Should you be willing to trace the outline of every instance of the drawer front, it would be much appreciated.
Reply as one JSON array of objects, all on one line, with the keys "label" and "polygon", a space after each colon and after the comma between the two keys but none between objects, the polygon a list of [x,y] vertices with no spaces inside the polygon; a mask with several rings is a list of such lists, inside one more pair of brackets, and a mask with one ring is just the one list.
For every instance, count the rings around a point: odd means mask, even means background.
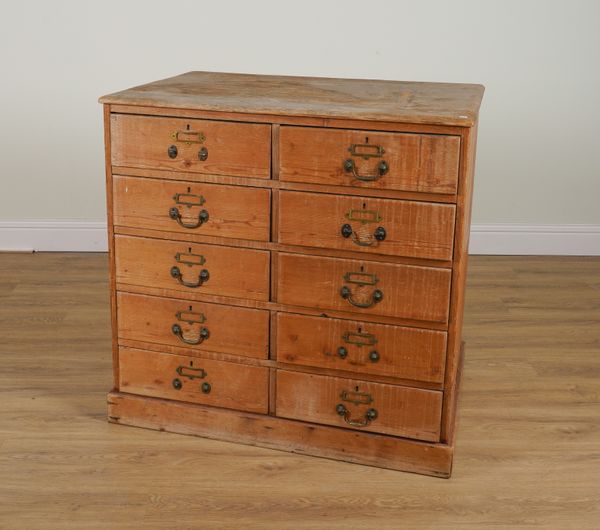
[{"label": "drawer front", "polygon": [[374,262],[278,253],[277,297],[279,302],[298,306],[356,312],[361,314],[382,315],[407,319],[446,323],[448,319],[451,271],[446,269]]},{"label": "drawer front", "polygon": [[323,317],[317,317],[279,312],[276,317],[277,327],[277,361],[331,369],[345,370],[362,374],[380,375],[442,384],[444,377],[446,345],[446,332]]},{"label": "drawer front", "polygon": [[119,348],[119,390],[129,393],[176,400],[258,413],[268,413],[268,368],[249,366],[236,363],[212,360],[126,348]]},{"label": "drawer front", "polygon": [[113,176],[114,196],[114,225],[193,234],[266,241],[270,239],[270,190],[237,186],[169,181],[134,177]]},{"label": "drawer front", "polygon": [[278,370],[276,390],[276,415],[281,417],[362,430],[435,442],[439,441],[442,400],[442,392],[334,377]]},{"label": "drawer front", "polygon": [[269,297],[269,252],[265,251],[204,244],[198,244],[124,236],[115,236],[115,249],[116,279],[118,283],[180,291],[187,293],[207,294],[267,301]]},{"label": "drawer front", "polygon": [[118,338],[179,347],[200,351],[204,350],[258,358],[268,358],[269,315],[268,311],[207,303],[203,303],[119,292],[117,296],[118,318]]},{"label": "drawer front", "polygon": [[390,200],[312,193],[282,191],[279,195],[279,212],[278,241],[285,244],[358,251],[359,252],[444,260],[452,260],[455,205],[398,200]]},{"label": "drawer front", "polygon": [[111,114],[111,151],[112,165],[117,166],[170,170],[218,175],[227,175],[270,179],[270,154],[271,130],[270,125],[220,121],[118,114]]},{"label": "drawer front", "polygon": [[399,133],[389,133],[354,130],[326,129],[282,126],[280,130],[280,180],[332,185],[353,186],[375,189],[384,189],[447,194],[455,194],[457,190],[460,149],[460,136]]}]

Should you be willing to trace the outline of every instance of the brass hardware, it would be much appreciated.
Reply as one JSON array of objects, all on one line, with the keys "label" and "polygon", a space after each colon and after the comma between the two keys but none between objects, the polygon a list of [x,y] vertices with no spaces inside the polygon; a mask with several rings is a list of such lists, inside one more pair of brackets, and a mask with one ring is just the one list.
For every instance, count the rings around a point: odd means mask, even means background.
[{"label": "brass hardware", "polygon": [[[182,328],[179,324],[176,323],[172,325],[171,331],[182,341],[187,344],[194,345],[200,344],[210,336],[209,330],[205,327],[200,328],[197,339],[189,339],[184,336]],[[201,324],[205,322],[206,318],[204,314],[190,311],[178,311],[176,314],[176,318],[180,321],[188,323],[190,325],[197,324],[195,323]]]},{"label": "brass hardware", "polygon": [[[349,332],[342,334],[342,339],[348,344],[352,344],[360,348],[364,346],[374,346],[377,342],[375,335],[369,333],[355,332]],[[374,363],[380,361],[380,355],[376,350],[372,350],[369,354],[369,361]],[[338,355],[341,359],[345,359],[348,355],[348,351],[346,347],[340,346],[337,351]]]},{"label": "brass hardware", "polygon": [[349,391],[345,390],[340,393],[340,398],[344,401],[354,404],[354,405],[371,404],[374,400],[371,394],[357,391]]},{"label": "brass hardware", "polygon": [[351,209],[344,215],[348,220],[360,222],[361,224],[381,222],[382,218],[378,212],[374,210]]},{"label": "brass hardware", "polygon": [[358,272],[347,272],[343,277],[345,282],[350,283],[361,285],[376,285],[379,280],[376,275],[368,273]]},{"label": "brass hardware", "polygon": [[[193,288],[200,286],[208,280],[210,276],[208,269],[202,269],[199,274],[197,282],[186,282],[183,278],[183,274],[178,266],[173,266],[170,270],[170,275],[182,285]],[[201,266],[206,262],[205,257],[202,255],[190,253],[184,253],[178,252],[175,256],[175,260],[179,263],[186,265],[190,267],[197,265]]]},{"label": "brass hardware", "polygon": [[184,365],[179,365],[176,369],[176,371],[180,376],[185,377],[191,380],[198,379],[202,379],[207,377],[207,372],[202,368],[196,368]]},{"label": "brass hardware", "polygon": [[190,345],[196,345],[200,344],[205,340],[209,338],[210,334],[209,330],[203,326],[199,331],[197,339],[189,339],[184,336],[182,328],[179,324],[173,324],[171,329],[173,333],[183,342]]},{"label": "brass hardware", "polygon": [[373,157],[382,157],[385,152],[384,148],[378,145],[365,143],[366,144],[351,144],[348,150],[352,156],[357,157],[362,157],[363,159],[367,159]]},{"label": "brass hardware", "polygon": [[[346,223],[341,226],[341,234],[344,238],[348,238],[352,237],[352,241],[359,246],[371,246],[375,245],[379,242],[385,240],[386,236],[386,229],[380,226],[376,228],[372,235],[367,240],[363,240],[350,224]],[[363,224],[380,222],[382,218],[378,212],[373,210],[351,209],[344,216],[351,221],[355,221]]]},{"label": "brass hardware", "polygon": [[351,237],[354,243],[359,246],[372,246],[376,245],[380,242],[385,240],[387,235],[385,228],[380,226],[376,228],[372,235],[366,240],[361,240],[360,236],[353,230],[350,224],[343,224],[340,231],[342,236],[345,238]]},{"label": "brass hardware", "polygon": [[360,419],[353,419],[350,417],[350,413],[349,409],[342,404],[338,404],[336,407],[336,411],[338,415],[342,416],[345,422],[350,425],[356,427],[363,427],[367,426],[378,417],[378,413],[376,409],[370,407],[366,412],[364,418]]},{"label": "brass hardware", "polygon": [[[206,371],[202,368],[196,368],[189,366],[183,365],[179,365],[176,369],[177,374],[182,377],[188,378],[189,380],[202,379],[208,376]],[[183,382],[178,377],[172,380],[172,385],[176,390],[180,390],[183,386]],[[206,394],[210,393],[211,389],[211,384],[207,382],[203,382],[200,387],[201,391]]]},{"label": "brass hardware", "polygon": [[[371,300],[367,302],[359,302],[354,299],[351,289],[345,285],[340,290],[340,296],[345,299],[352,305],[359,308],[368,308],[379,302],[383,299],[383,292],[378,289],[374,290],[371,296]],[[376,285],[379,280],[376,275],[362,272],[348,272],[343,276],[344,282],[355,284],[360,286],[371,285]]]},{"label": "brass hardware", "polygon": [[371,296],[371,300],[366,302],[359,302],[354,299],[351,290],[347,286],[343,286],[340,291],[340,294],[342,298],[347,300],[352,305],[359,308],[368,308],[380,302],[383,298],[383,292],[378,289],[374,290]]},{"label": "brass hardware", "polygon": [[185,322],[191,325],[195,323],[201,324],[205,322],[206,320],[205,314],[191,311],[177,311],[176,316],[177,320]]},{"label": "brass hardware", "polygon": [[366,346],[371,346],[376,344],[377,342],[376,336],[374,334],[358,332],[351,332],[349,331],[344,333],[342,337],[345,342],[349,344],[353,344],[359,347]]},{"label": "brass hardware", "polygon": [[380,161],[377,166],[377,173],[368,175],[361,175],[358,171],[355,163],[353,159],[345,159],[343,165],[344,171],[348,173],[352,173],[354,178],[360,181],[369,182],[377,180],[386,174],[389,170],[389,166],[385,160]]},{"label": "brass hardware", "polygon": [[203,205],[207,201],[202,195],[198,195],[189,193],[177,193],[172,197],[176,204],[183,205],[188,207],[199,206]]},{"label": "brass hardware", "polygon": [[199,274],[197,282],[188,282],[183,280],[183,276],[178,266],[173,266],[170,271],[171,276],[177,280],[180,284],[187,287],[194,288],[198,287],[205,283],[209,279],[210,275],[208,269],[202,269]]},{"label": "brass hardware", "polygon": [[198,153],[198,157],[200,161],[206,161],[208,157],[208,150],[206,147],[202,147],[199,151]]},{"label": "brass hardware", "polygon": [[175,256],[175,260],[180,263],[190,266],[197,265],[202,265],[207,261],[203,255],[195,254],[190,252],[186,253],[177,252]]},{"label": "brass hardware", "polygon": [[[190,229],[197,228],[209,220],[209,214],[207,210],[203,209],[198,213],[198,221],[191,223],[182,222],[182,216],[177,206],[169,208],[169,217],[172,219],[177,221],[180,226]],[[187,193],[176,193],[173,198],[176,204],[190,208],[203,205],[206,201],[204,196]]]},{"label": "brass hardware", "polygon": [[343,224],[340,230],[341,234],[344,238],[348,238],[354,234],[354,232],[350,224],[344,223],[346,224]]},{"label": "brass hardware", "polygon": [[186,131],[177,131],[171,134],[172,139],[177,142],[182,142],[189,146],[190,145],[196,143],[203,143],[207,137],[201,132],[185,130]]},{"label": "brass hardware", "polygon": [[177,146],[173,145],[170,145],[167,150],[168,156],[173,159],[177,157],[178,153],[178,151]]}]

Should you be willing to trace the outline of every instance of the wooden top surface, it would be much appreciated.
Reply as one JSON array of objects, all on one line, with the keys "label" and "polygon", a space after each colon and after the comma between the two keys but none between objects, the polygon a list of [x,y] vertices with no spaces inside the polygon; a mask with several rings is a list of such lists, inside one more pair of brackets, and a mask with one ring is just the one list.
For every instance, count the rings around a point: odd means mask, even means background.
[{"label": "wooden top surface", "polygon": [[100,98],[101,103],[262,114],[331,118],[348,118],[366,120],[445,125],[472,126],[476,121],[484,89],[483,85],[471,84],[408,82],[376,80],[254,75],[194,71],[111,94]]}]

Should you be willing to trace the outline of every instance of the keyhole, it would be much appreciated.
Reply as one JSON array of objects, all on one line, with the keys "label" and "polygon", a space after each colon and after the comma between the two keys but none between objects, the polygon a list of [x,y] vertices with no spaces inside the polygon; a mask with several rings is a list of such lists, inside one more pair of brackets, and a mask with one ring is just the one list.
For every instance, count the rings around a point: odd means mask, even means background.
[{"label": "keyhole", "polygon": [[369,142],[369,137],[367,137],[369,136],[365,137],[365,143],[368,144]]},{"label": "keyhole", "polygon": [[188,253],[192,254],[191,253],[192,249],[191,247],[188,247]]},{"label": "keyhole", "polygon": [[192,307],[190,304],[189,309],[189,311],[192,311]]},{"label": "keyhole", "polygon": [[359,334],[362,333],[362,327],[358,327],[358,332]]},{"label": "keyhole", "polygon": [[366,209],[366,203],[363,202],[362,205],[363,210]]},{"label": "keyhole", "polygon": [[191,191],[191,187],[188,187],[187,190],[188,193],[192,192]]},{"label": "keyhole", "polygon": [[188,123],[186,126],[186,130],[190,131],[188,130],[190,130],[190,126]]},{"label": "keyhole", "polygon": [[359,386],[355,386],[355,391],[358,392],[359,390]]},{"label": "keyhole", "polygon": [[360,266],[360,271],[363,272],[364,272],[364,266]]},{"label": "keyhole", "polygon": [[190,367],[193,367],[193,361],[190,361]]}]

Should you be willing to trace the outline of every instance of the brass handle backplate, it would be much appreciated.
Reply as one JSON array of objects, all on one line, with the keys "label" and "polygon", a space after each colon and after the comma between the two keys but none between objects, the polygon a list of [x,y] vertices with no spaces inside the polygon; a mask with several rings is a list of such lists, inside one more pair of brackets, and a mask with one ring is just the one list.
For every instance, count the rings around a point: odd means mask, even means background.
[{"label": "brass handle backplate", "polygon": [[210,334],[208,328],[204,327],[200,328],[197,339],[192,339],[185,337],[182,329],[180,325],[176,323],[172,325],[172,330],[173,334],[177,336],[180,340],[186,344],[192,345],[196,345],[201,344],[205,340],[209,338]]},{"label": "brass handle backplate", "polygon": [[[367,410],[363,418],[357,419],[352,419],[350,410],[342,402],[336,405],[336,411],[338,415],[342,416],[345,422],[350,425],[356,427],[364,427],[368,425],[378,417],[378,413],[376,409],[371,407]],[[371,405],[374,400],[373,396],[369,393],[359,392],[357,386],[357,390],[353,391],[343,390],[340,395],[341,400],[347,402],[351,403],[356,406],[365,405]]]},{"label": "brass handle backplate", "polygon": [[198,195],[187,193],[176,193],[173,198],[177,206],[170,207],[169,212],[169,217],[177,222],[181,226],[188,229],[192,229],[197,228],[209,220],[209,212],[205,209],[201,209],[198,214],[196,222],[184,222],[183,217],[179,209],[179,206],[183,206],[189,209],[196,207],[202,206],[206,201],[202,195]]},{"label": "brass handle backplate", "polygon": [[[363,302],[357,300],[351,289],[345,284],[340,290],[340,296],[354,306],[360,308],[368,308],[380,302],[383,298],[383,292],[379,289],[375,289],[368,300]],[[347,272],[343,278],[345,283],[351,283],[359,286],[376,285],[379,280],[376,275],[362,272]]]},{"label": "brass handle backplate", "polygon": [[[203,379],[208,376],[207,372],[202,368],[195,368],[190,366],[180,365],[175,369],[179,377],[177,377],[172,380],[172,385],[175,390],[181,390],[183,387],[183,382],[181,378],[185,378],[191,381],[198,379]],[[209,382],[205,381],[200,384],[200,389],[202,393],[207,394],[211,392],[212,386]]]},{"label": "brass handle backplate", "polygon": [[[181,285],[192,288],[199,287],[209,280],[210,276],[208,269],[203,269],[199,272],[198,279],[194,282],[189,282],[184,280],[180,267],[176,265],[170,268],[170,276],[177,280]],[[200,266],[204,264],[206,260],[204,256],[198,254],[178,252],[175,256],[175,260],[180,263],[189,267],[196,266]]]},{"label": "brass handle backplate", "polygon": [[[383,158],[377,165],[377,173],[366,175],[362,175],[358,172],[354,158],[349,158],[343,161],[343,165],[344,171],[353,175],[355,179],[366,182],[375,181],[385,175],[389,170],[389,165]],[[382,146],[367,143],[363,144],[352,144],[348,149],[351,155],[356,158],[360,157],[366,160],[375,157],[381,158],[385,152],[384,148]]]},{"label": "brass handle backplate", "polygon": [[350,410],[343,404],[336,404],[336,413],[343,417],[344,421],[349,425],[355,427],[363,427],[367,426],[378,417],[378,413],[376,409],[370,407],[366,412],[363,418],[357,419],[352,419]]}]

